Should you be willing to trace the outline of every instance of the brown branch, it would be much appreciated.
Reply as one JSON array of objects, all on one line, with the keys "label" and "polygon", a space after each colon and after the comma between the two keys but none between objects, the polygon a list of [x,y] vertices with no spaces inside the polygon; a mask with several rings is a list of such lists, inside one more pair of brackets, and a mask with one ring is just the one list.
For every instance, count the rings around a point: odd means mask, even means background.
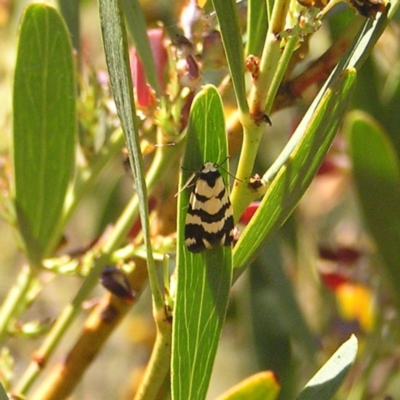
[{"label": "brown branch", "polygon": [[296,77],[282,85],[278,93],[277,99],[274,104],[273,111],[277,111],[286,107],[293,105],[294,101],[299,98],[307,89],[313,85],[320,88],[327,79],[332,71],[338,63],[345,53],[358,33],[361,26],[364,22],[365,18],[357,16],[348,28],[347,27],[335,41],[329,49],[316,60],[303,72]]},{"label": "brown branch", "polygon": [[[64,361],[53,367],[51,372],[44,381],[30,398],[33,400],[59,400],[67,398],[73,391],[82,378],[83,374],[102,348],[104,344],[115,329],[130,309],[132,305],[127,303],[112,295],[106,294],[96,306],[87,319],[79,337]],[[136,268],[128,278],[133,290],[140,293],[147,281],[147,272],[145,260],[141,259],[135,260]]]}]

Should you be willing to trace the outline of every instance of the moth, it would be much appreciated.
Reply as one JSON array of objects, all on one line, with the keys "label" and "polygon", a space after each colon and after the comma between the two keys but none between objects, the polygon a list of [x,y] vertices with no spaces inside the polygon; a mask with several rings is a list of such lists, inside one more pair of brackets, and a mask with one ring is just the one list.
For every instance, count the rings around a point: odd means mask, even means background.
[{"label": "moth", "polygon": [[193,175],[185,186],[186,187],[193,182],[194,184],[190,197],[185,226],[185,243],[189,251],[194,253],[198,253],[216,246],[231,246],[234,236],[234,224],[232,208],[228,192],[222,177],[218,169],[218,164],[210,162],[206,162],[197,173]]}]

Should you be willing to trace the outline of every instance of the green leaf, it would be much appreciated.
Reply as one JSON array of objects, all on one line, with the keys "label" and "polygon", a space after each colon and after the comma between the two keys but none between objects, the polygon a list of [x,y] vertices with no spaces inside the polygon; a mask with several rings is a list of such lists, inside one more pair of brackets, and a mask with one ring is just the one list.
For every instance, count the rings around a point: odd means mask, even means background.
[{"label": "green leaf", "polygon": [[[235,277],[239,276],[240,272],[264,240],[271,237],[284,222],[295,208],[318,170],[334,138],[346,111],[355,82],[356,74],[354,70],[348,70],[325,92],[321,100],[316,99],[293,135],[287,146],[290,147],[292,141],[296,143],[294,150],[283,167],[279,171],[276,177],[272,182],[257,211],[244,231],[235,247],[234,258]],[[297,136],[301,135],[300,141]]]},{"label": "green leaf", "polygon": [[[342,57],[336,69],[336,73],[332,75],[331,81],[344,70],[350,68],[360,69],[364,62],[370,54],[374,46],[386,27],[389,21],[386,13],[378,15],[380,16],[374,20],[368,18],[360,30],[360,31],[347,51],[344,57]],[[391,4],[391,9],[393,8],[393,4]]]},{"label": "green leaf", "polygon": [[5,391],[3,386],[0,382],[0,400],[9,400],[9,397],[7,395],[6,391]]},{"label": "green leaf", "polygon": [[[312,177],[308,173],[303,177],[295,178],[294,164],[301,166],[292,158],[296,155],[290,155],[301,131],[306,130],[301,140],[303,145],[299,142],[296,146],[299,151],[298,158],[311,164],[310,173],[315,174],[325,154],[328,149],[346,109],[352,92],[355,75],[354,68],[360,68],[389,21],[386,14],[381,14],[374,20],[367,20],[352,44],[318,94],[303,120],[283,152],[274,165],[268,172],[268,178],[275,176],[282,163],[281,159],[285,160],[289,158],[289,171],[287,167],[279,171],[281,182],[273,181],[262,203],[263,207],[269,204],[264,213],[259,209],[239,241],[235,248],[234,256],[235,280],[245,268],[245,263],[251,258],[262,241],[269,237],[278,229],[293,210],[310,182]],[[319,157],[314,157],[312,151],[308,154],[307,145],[317,153]],[[286,184],[290,195],[286,196],[284,192]],[[311,141],[307,139],[307,135],[315,136]],[[262,220],[255,221],[257,214]],[[327,102],[321,107],[320,101]],[[248,232],[254,227],[256,228],[254,232]],[[289,178],[289,183],[283,182]],[[318,142],[313,143],[314,138]],[[306,177],[306,181],[300,181]],[[321,113],[321,117],[316,114]],[[274,197],[266,200],[270,196]]]},{"label": "green leaf", "polygon": [[76,129],[76,86],[73,56],[69,34],[61,18],[55,9],[44,4],[32,4],[25,9],[19,32],[18,49],[14,80],[13,107],[13,152],[15,203],[18,222],[28,256],[33,264],[39,264],[41,259],[49,255],[60,239],[60,231],[63,225],[62,211],[67,190],[73,172]]},{"label": "green leaf", "polygon": [[248,111],[248,106],[246,96],[245,79],[244,56],[242,41],[242,35],[240,29],[237,7],[235,0],[212,0],[220,27],[221,35],[226,55],[230,73],[238,104],[240,111],[244,113]]},{"label": "green leaf", "polygon": [[[227,247],[218,247],[195,254],[188,251],[184,242],[184,226],[190,191],[185,189],[179,196],[178,213],[177,274],[177,286],[173,324],[172,369],[172,399],[205,399],[216,351],[226,311],[232,275],[232,266],[231,249]],[[187,182],[193,171],[198,171],[205,162],[223,163],[227,157],[227,142],[222,104],[217,88],[207,84],[196,97],[193,103],[189,119],[187,143],[183,164],[181,187]],[[219,169],[224,181],[228,182],[227,171]]]},{"label": "green leaf", "polygon": [[144,13],[138,0],[123,0],[122,4],[125,16],[130,33],[135,43],[136,49],[144,68],[146,74],[146,78],[157,94],[160,94],[160,89],[158,80],[152,51],[147,33],[147,28]]},{"label": "green leaf", "polygon": [[58,0],[59,8],[62,15],[68,28],[71,38],[73,47],[77,52],[79,57],[81,56],[80,51],[81,47],[80,26],[80,0]]},{"label": "green leaf", "polygon": [[330,400],[339,388],[347,375],[350,368],[354,362],[357,354],[358,345],[356,337],[353,334],[334,354],[307,384],[296,400]]},{"label": "green leaf", "polygon": [[266,0],[249,0],[248,5],[247,38],[246,49],[246,56],[250,55],[254,55],[258,57],[261,57],[268,29],[268,18]]},{"label": "green leaf", "polygon": [[392,286],[392,293],[400,309],[400,253],[398,249],[400,241],[400,168],[398,156],[394,147],[381,127],[365,113],[354,110],[346,119],[344,127],[349,140],[351,154],[353,165],[353,174],[366,223],[378,247],[379,252],[383,259],[388,281]]},{"label": "green leaf", "polygon": [[[147,255],[147,262],[150,284],[156,309],[163,308],[163,301],[157,279],[150,237],[150,232],[148,202],[147,190],[138,130],[136,119],[136,113],[134,99],[125,25],[123,20],[121,2],[117,0],[99,0],[100,18],[104,47],[113,95],[123,131],[126,139],[131,169],[135,180],[135,187],[139,205],[141,223]],[[128,220],[123,230],[129,229]]]},{"label": "green leaf", "polygon": [[217,398],[217,400],[275,400],[279,394],[280,386],[274,373],[270,371],[264,371],[251,376],[233,387],[227,392]]},{"label": "green leaf", "polygon": [[112,91],[117,110],[125,136],[127,144],[131,168],[134,176],[136,189],[139,200],[140,213],[142,225],[142,229],[147,233],[148,224],[148,209],[146,185],[144,175],[143,161],[140,147],[138,130],[136,120],[136,113],[133,95],[133,87],[129,61],[128,49],[124,22],[121,9],[121,3],[117,0],[99,0],[99,7],[102,33],[107,65],[110,77]]}]

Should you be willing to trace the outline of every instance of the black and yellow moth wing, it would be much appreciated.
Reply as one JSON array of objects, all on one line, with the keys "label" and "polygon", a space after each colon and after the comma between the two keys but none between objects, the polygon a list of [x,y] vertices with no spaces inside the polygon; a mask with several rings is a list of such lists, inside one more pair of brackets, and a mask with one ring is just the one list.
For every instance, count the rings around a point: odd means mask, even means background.
[{"label": "black and yellow moth wing", "polygon": [[[191,205],[189,208],[185,228],[185,242],[189,250],[193,252],[200,252],[218,245],[225,246],[230,246],[233,241],[233,230],[234,228],[233,215],[227,212],[231,207],[230,202],[216,214],[208,214],[198,210],[191,209]],[[222,220],[213,220],[213,217],[218,218],[222,214]],[[202,215],[202,217],[199,216],[199,211]],[[210,222],[205,222],[207,218]]]},{"label": "black and yellow moth wing", "polygon": [[214,163],[206,163],[202,168],[196,177],[194,186],[190,198],[185,227],[185,243],[188,249],[192,252],[197,253],[216,246],[231,246],[233,239],[234,223],[232,209],[228,193],[221,175]]}]

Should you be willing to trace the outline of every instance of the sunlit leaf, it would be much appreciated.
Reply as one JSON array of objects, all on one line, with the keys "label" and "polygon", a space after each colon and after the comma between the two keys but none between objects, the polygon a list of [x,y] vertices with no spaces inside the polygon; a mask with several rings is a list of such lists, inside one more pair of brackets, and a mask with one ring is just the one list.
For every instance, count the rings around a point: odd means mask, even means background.
[{"label": "sunlit leaf", "polygon": [[212,0],[220,27],[221,35],[226,55],[232,81],[235,91],[239,109],[243,112],[247,112],[248,108],[246,97],[245,79],[244,56],[243,46],[242,42],[238,15],[236,2],[233,0]]},{"label": "sunlit leaf", "polygon": [[33,263],[40,263],[41,259],[49,254],[60,239],[60,229],[62,225],[62,211],[66,193],[73,172],[74,162],[76,124],[75,93],[76,87],[74,65],[70,37],[62,19],[54,8],[44,4],[31,4],[24,12],[19,33],[18,51],[15,72],[13,102],[13,148],[15,203],[20,231],[25,243],[27,253]]},{"label": "sunlit leaf", "polygon": [[[232,269],[231,248],[218,247],[196,254],[189,252],[185,245],[183,233],[190,189],[186,189],[180,195],[178,207],[177,286],[173,325],[172,374],[171,373],[173,399],[204,399],[207,391],[215,355],[226,311],[231,283]],[[181,187],[187,182],[193,171],[198,171],[205,162],[223,163],[227,157],[227,143],[221,99],[215,87],[207,84],[193,102],[189,120],[187,145],[183,163]],[[227,173],[221,168],[221,174],[227,183]],[[223,169],[228,169],[226,163]]]},{"label": "sunlit leaf", "polygon": [[149,236],[149,232],[147,191],[144,176],[143,160],[139,140],[139,135],[136,120],[136,113],[133,95],[133,88],[129,60],[127,41],[124,21],[118,0],[109,1],[105,0],[100,0],[100,15],[104,46],[113,95],[127,144],[131,168],[135,179],[136,194],[139,200],[139,205],[142,228],[145,234],[145,242]]},{"label": "sunlit leaf", "polygon": [[297,144],[289,159],[272,182],[257,211],[243,233],[235,247],[234,260],[235,276],[238,276],[242,269],[264,240],[268,238],[283,224],[300,200],[319,168],[334,138],[346,111],[355,82],[356,74],[354,70],[348,70],[325,92],[321,100],[316,103],[315,108],[311,107],[291,139],[295,139],[298,133],[302,133],[301,140]]},{"label": "sunlit leaf", "polygon": [[317,373],[307,384],[303,390],[297,398],[297,400],[328,400],[332,398],[342,384],[348,373],[350,368],[354,362],[357,354],[358,344],[356,337],[353,334],[331,357]]}]

